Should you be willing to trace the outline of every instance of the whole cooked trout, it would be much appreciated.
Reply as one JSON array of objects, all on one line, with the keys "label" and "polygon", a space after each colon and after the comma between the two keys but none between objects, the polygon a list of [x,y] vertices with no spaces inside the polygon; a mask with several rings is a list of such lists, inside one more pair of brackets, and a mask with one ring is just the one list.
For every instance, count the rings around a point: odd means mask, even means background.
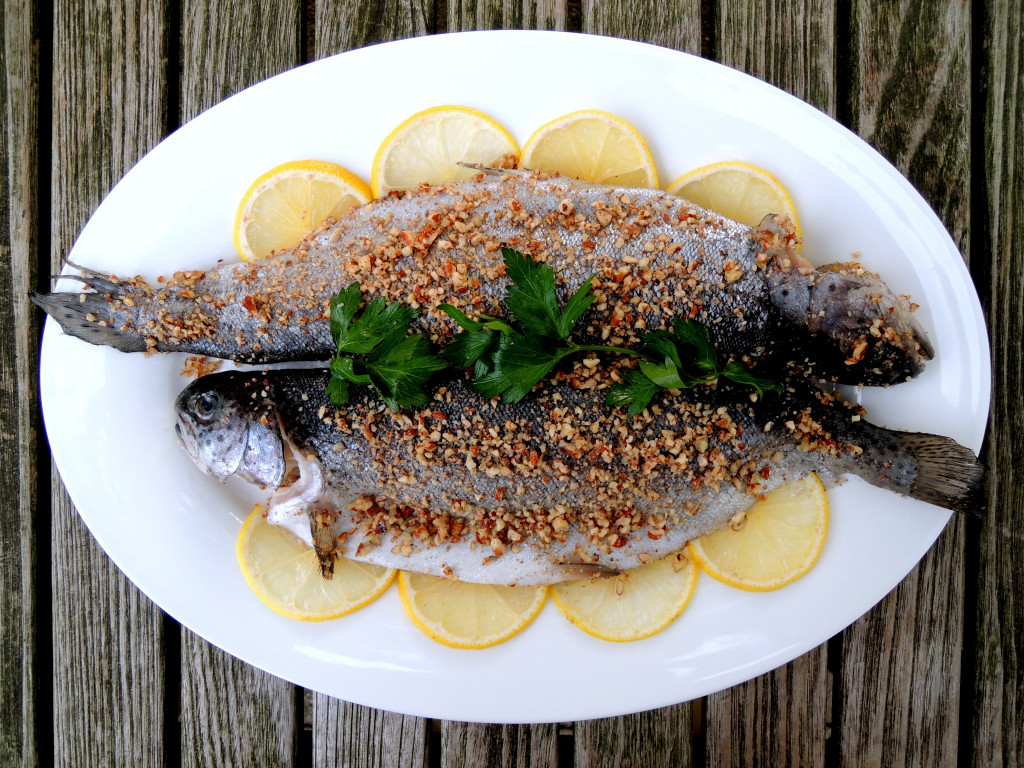
[{"label": "whole cooked trout", "polygon": [[851,265],[832,265],[815,271],[797,254],[791,229],[769,216],[758,230],[729,220],[658,190],[607,187],[524,172],[491,172],[465,183],[421,189],[368,204],[326,224],[293,249],[262,262],[175,273],[152,284],[141,277],[126,279],[80,267],[81,290],[32,297],[73,336],[126,351],[178,351],[252,363],[329,359],[334,351],[329,330],[329,299],[337,290],[359,280],[368,301],[380,296],[421,308],[420,328],[442,343],[457,329],[453,321],[436,307],[447,302],[471,314],[499,314],[507,283],[500,249],[505,244],[553,267],[564,299],[593,274],[596,302],[578,336],[625,346],[680,315],[701,321],[722,354],[756,357],[768,352],[811,365],[821,378],[856,384],[891,384],[915,376],[934,352],[905,299],[897,296],[876,276]]},{"label": "whole cooked trout", "polygon": [[850,472],[875,485],[951,509],[968,509],[977,502],[983,471],[972,452],[946,437],[890,431],[866,423],[857,411],[812,387],[803,376],[790,381],[786,392],[752,401],[749,389],[731,385],[689,390],[664,399],[637,417],[604,405],[605,388],[619,375],[615,366],[581,364],[557,379],[544,382],[519,404],[507,406],[480,397],[465,386],[461,377],[449,377],[428,406],[416,412],[390,412],[365,388],[356,388],[347,407],[335,408],[324,395],[329,373],[317,370],[220,373],[198,379],[179,395],[177,432],[184,447],[201,470],[221,479],[233,475],[274,490],[267,515],[315,547],[326,575],[338,554],[383,565],[488,583],[521,584],[552,583],[595,570],[624,570],[679,550],[688,540],[718,528],[746,510],[762,493],[814,471],[828,480]]}]

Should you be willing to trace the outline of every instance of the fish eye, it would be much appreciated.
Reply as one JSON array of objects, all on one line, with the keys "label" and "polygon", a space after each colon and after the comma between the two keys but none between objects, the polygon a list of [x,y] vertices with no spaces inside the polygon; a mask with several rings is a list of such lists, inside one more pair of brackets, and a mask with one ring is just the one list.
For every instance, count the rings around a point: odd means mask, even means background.
[{"label": "fish eye", "polygon": [[191,409],[199,419],[205,422],[210,420],[214,415],[218,409],[220,402],[218,395],[212,392],[207,392],[195,396],[192,400],[191,405]]}]

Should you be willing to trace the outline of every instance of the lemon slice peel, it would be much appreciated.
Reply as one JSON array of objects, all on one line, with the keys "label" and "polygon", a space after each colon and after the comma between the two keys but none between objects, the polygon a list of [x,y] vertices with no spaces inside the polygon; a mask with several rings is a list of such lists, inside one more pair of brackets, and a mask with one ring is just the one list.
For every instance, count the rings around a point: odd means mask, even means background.
[{"label": "lemon slice peel", "polygon": [[268,608],[285,617],[310,622],[334,619],[351,613],[371,603],[387,590],[395,577],[396,570],[339,557],[335,562],[333,578],[324,580],[314,550],[285,529],[267,522],[265,507],[256,505],[242,526],[237,539],[236,552],[244,578],[257,596]]},{"label": "lemon slice peel", "polygon": [[802,238],[802,231],[795,204],[789,192],[778,178],[764,168],[742,161],[722,161],[695,169],[679,177],[666,188],[667,192],[683,197],[703,207],[739,222],[755,227],[760,224],[765,215],[774,214],[789,218],[794,225],[798,244]]},{"label": "lemon slice peel", "polygon": [[658,178],[654,161],[646,141],[632,125],[616,115],[600,110],[580,110],[549,121],[537,129],[523,145],[520,167],[577,178],[588,182],[624,186],[658,188]]},{"label": "lemon slice peel", "polygon": [[600,639],[612,642],[629,642],[653,636],[674,623],[689,603],[696,587],[698,570],[690,559],[680,552],[615,576],[575,580],[553,585],[551,589],[553,600],[565,618],[584,632]]},{"label": "lemon slice peel", "polygon": [[515,167],[520,154],[519,146],[508,130],[491,117],[478,110],[460,105],[441,105],[415,113],[392,130],[380,145],[374,157],[371,174],[372,195],[379,198],[393,191],[413,189],[423,184],[441,184],[467,180],[480,172],[459,163]]},{"label": "lemon slice peel", "polygon": [[278,165],[259,176],[249,187],[243,196],[236,211],[233,229],[233,241],[241,259],[250,263],[290,249],[315,230],[329,217],[340,217],[353,208],[372,200],[371,188],[357,176],[340,165],[320,160],[295,160]]},{"label": "lemon slice peel", "polygon": [[690,542],[687,551],[703,571],[716,580],[733,587],[750,591],[772,591],[792,583],[808,573],[820,557],[827,537],[829,514],[826,494],[819,478],[813,473],[805,478],[785,485],[767,494],[749,509],[742,527],[739,531],[727,527]]},{"label": "lemon slice peel", "polygon": [[429,575],[401,571],[398,576],[399,594],[407,616],[416,627],[433,640],[449,647],[461,649],[481,649],[495,646],[508,640],[523,631],[538,615],[546,602],[548,587],[516,587],[466,583]]}]

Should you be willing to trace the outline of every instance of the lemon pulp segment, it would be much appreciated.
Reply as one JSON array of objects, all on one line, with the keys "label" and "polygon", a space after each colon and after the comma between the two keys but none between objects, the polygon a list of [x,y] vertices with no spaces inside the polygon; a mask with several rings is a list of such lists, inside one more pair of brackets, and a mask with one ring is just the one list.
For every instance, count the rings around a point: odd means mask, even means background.
[{"label": "lemon pulp segment", "polygon": [[582,630],[604,640],[620,642],[636,640],[654,635],[673,623],[690,601],[697,581],[697,567],[684,553],[675,553],[659,560],[615,576],[590,578],[559,583],[552,587],[553,599],[565,617]]},{"label": "lemon pulp segment", "polygon": [[800,223],[792,198],[787,190],[777,178],[762,168],[741,161],[727,161],[698,168],[678,178],[666,190],[736,221],[755,227],[769,214],[777,214],[790,218],[795,226],[797,237],[801,235]]},{"label": "lemon pulp segment", "polygon": [[713,578],[734,587],[754,591],[767,591],[777,589],[796,580],[808,572],[821,554],[826,538],[828,523],[828,505],[823,486],[815,473],[803,479],[790,483],[767,494],[749,509],[741,525],[725,528],[689,542],[689,551],[700,567]]},{"label": "lemon pulp segment", "polygon": [[234,242],[240,257],[246,261],[259,260],[292,248],[329,217],[339,217],[352,208],[367,202],[373,197],[370,189],[363,181],[341,166],[319,160],[300,160],[279,165],[257,178],[243,196],[236,213],[234,229]]},{"label": "lemon pulp segment", "polygon": [[431,108],[415,114],[400,124],[384,139],[374,158],[371,179],[372,192],[378,198],[393,190],[413,189],[424,183],[441,184],[471,179],[478,171],[458,164],[464,163],[513,167],[519,158],[519,147],[509,132],[494,119],[481,112],[464,106],[446,105]]},{"label": "lemon pulp segment", "polygon": [[329,579],[323,578],[314,550],[286,530],[267,522],[264,508],[257,504],[243,525],[237,541],[237,555],[245,578],[260,600],[273,610],[286,617],[309,621],[321,621],[346,615],[370,603],[386,590],[395,577],[395,570],[342,558],[335,560],[333,576]]},{"label": "lemon pulp segment", "polygon": [[591,182],[641,187],[658,187],[658,181],[653,159],[646,143],[637,130],[627,122],[609,113],[597,110],[583,110],[563,116],[547,123],[535,131],[523,146],[521,167],[569,176]]},{"label": "lemon pulp segment", "polygon": [[542,608],[547,596],[547,587],[520,587],[467,583],[439,577],[402,571],[398,579],[402,603],[410,620],[431,639],[453,648],[478,649],[496,645],[519,633],[532,622]]}]

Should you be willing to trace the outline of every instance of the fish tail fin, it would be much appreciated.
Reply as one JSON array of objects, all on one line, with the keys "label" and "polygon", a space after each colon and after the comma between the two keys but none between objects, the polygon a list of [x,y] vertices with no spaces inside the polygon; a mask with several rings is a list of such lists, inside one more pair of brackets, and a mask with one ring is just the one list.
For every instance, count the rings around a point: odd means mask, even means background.
[{"label": "fish tail fin", "polygon": [[951,438],[923,433],[907,433],[890,431],[889,433],[917,463],[917,471],[908,492],[911,497],[952,510],[983,517],[986,507],[984,466],[971,450],[961,445]]},{"label": "fish tail fin", "polygon": [[143,335],[132,329],[123,329],[124,322],[116,322],[112,314],[112,304],[135,293],[130,283],[119,282],[111,276],[80,268],[83,274],[55,276],[54,280],[75,280],[82,283],[82,290],[75,292],[66,291],[46,293],[30,292],[29,299],[42,309],[58,323],[66,334],[95,345],[110,346],[124,352],[138,352],[147,350],[147,342]]}]

